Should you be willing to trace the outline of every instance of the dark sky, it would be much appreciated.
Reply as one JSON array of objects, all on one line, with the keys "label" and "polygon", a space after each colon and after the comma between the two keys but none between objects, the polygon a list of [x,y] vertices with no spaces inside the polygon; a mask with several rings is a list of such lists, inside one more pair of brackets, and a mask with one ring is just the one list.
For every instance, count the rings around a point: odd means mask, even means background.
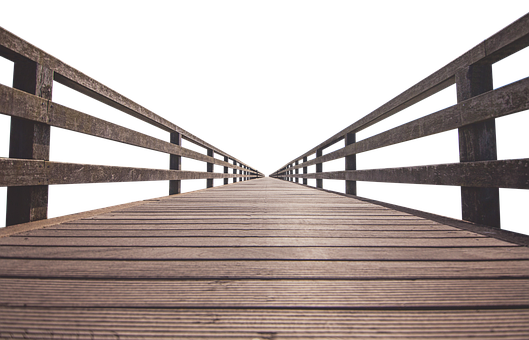
[{"label": "dark sky", "polygon": [[164,9],[148,10],[137,9],[135,14],[89,10],[80,15],[50,17],[47,25],[27,24],[41,18],[6,16],[0,19],[1,24],[201,136],[266,172],[270,172],[385,101],[527,10],[522,8],[498,9],[482,4],[482,9],[454,10],[457,4],[451,2],[452,9],[426,8],[379,8],[369,11],[349,7],[305,8],[253,8],[173,10],[164,15]]}]

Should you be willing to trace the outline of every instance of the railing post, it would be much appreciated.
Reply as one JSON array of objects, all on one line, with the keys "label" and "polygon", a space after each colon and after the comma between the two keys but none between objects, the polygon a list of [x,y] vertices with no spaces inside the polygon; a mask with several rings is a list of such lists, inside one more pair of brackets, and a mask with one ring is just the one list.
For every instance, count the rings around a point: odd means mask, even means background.
[{"label": "railing post", "polygon": [[[308,174],[308,167],[306,166],[304,167],[303,168],[303,174]],[[303,183],[304,185],[308,185],[308,180],[307,178],[303,178]],[[303,160],[304,163],[307,162],[308,158],[306,157],[304,157]]]},{"label": "railing post", "polygon": [[[298,173],[299,175],[299,168],[296,168],[295,171],[296,176]],[[295,182],[298,183],[299,183],[299,178],[297,177],[295,177]],[[295,164],[297,166],[299,163],[299,161],[296,161]]]},{"label": "railing post", "polygon": [[[303,168],[299,168],[301,169],[297,169],[296,172],[297,176],[296,177],[296,183],[298,183],[298,184],[303,182],[303,179],[301,178],[302,174],[301,173],[303,170]],[[298,161],[298,165],[303,163],[302,161]]]},{"label": "railing post", "polygon": [[[181,180],[169,180],[169,195],[177,194],[181,194]],[[170,170],[181,170],[181,156],[177,155],[172,155],[171,153],[170,158]],[[170,135],[170,142],[177,145],[181,146],[181,134],[177,132],[172,132]]]},{"label": "railing post", "polygon": [[[356,154],[350,155],[345,157],[345,170],[356,170]],[[346,194],[353,195],[357,195],[357,190],[356,181],[350,180],[345,180]],[[352,144],[356,141],[354,132],[346,133],[345,140],[345,146]]]},{"label": "railing post", "polygon": [[[53,78],[53,71],[31,60],[19,60],[14,63],[13,86],[15,88],[38,96],[45,99],[50,100],[52,99]],[[45,148],[49,151],[49,146]]]},{"label": "railing post", "polygon": [[[235,177],[233,177],[233,183],[236,183],[237,182],[237,178]],[[233,170],[233,174],[235,174],[236,175],[237,173],[237,169],[234,168]],[[233,160],[233,165],[235,166],[237,165],[237,161]]]},{"label": "railing post", "polygon": [[[316,172],[323,172],[323,164],[321,163],[316,163]],[[323,179],[316,179],[316,187],[319,188],[323,188]],[[323,154],[323,149],[318,149],[316,152],[316,157],[321,157]]]},{"label": "railing post", "polygon": [[[209,162],[207,164],[207,172],[208,172],[212,173],[214,168],[214,164]],[[208,178],[207,181],[207,188],[209,188],[213,187],[214,182],[213,178]],[[211,157],[214,157],[214,151],[211,149],[207,149],[207,155]]]},{"label": "railing post", "polygon": [[[460,162],[467,162],[493,160],[497,159],[495,124],[495,119],[466,126],[459,128],[459,142]],[[499,193],[499,188],[489,188],[461,187],[462,209],[462,219],[464,220],[495,227],[500,227]],[[490,64],[482,65],[475,64],[460,69],[456,72],[457,102],[463,101],[493,89],[492,74],[492,67]]]},{"label": "railing post", "polygon": [[[49,160],[50,134],[50,125],[35,122],[11,116],[11,123],[9,153],[9,158]],[[44,185],[34,186],[8,187],[7,192],[7,201],[6,222],[7,226],[39,220],[47,219],[48,201],[48,186]],[[52,100],[53,71],[35,62],[28,60],[17,60],[14,64],[13,87],[49,100]]]},{"label": "railing post", "polygon": [[[227,185],[229,183],[228,178],[224,178],[224,182],[223,180],[224,185]],[[224,173],[227,174],[228,174],[228,167],[226,166],[224,166]],[[225,156],[224,155],[224,160],[225,162],[229,162],[229,158]]]}]

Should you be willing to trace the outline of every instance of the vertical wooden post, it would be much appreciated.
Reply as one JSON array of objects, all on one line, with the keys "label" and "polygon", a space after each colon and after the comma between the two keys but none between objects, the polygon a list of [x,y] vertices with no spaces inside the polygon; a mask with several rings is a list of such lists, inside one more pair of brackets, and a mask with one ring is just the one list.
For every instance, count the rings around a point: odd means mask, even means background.
[{"label": "vertical wooden post", "polygon": [[[229,173],[228,167],[227,166],[223,166],[222,169],[222,173],[225,174]],[[228,184],[230,183],[230,179],[228,178],[224,178],[223,180],[223,184]],[[229,160],[228,156],[224,156],[224,160],[225,162],[229,162]]]},{"label": "vertical wooden post", "polygon": [[[296,175],[299,174],[299,168],[297,168],[296,167],[295,172]],[[295,179],[296,184],[297,183],[299,183],[299,179],[297,176]],[[299,165],[299,161],[296,161],[295,164],[296,166]]]},{"label": "vertical wooden post", "polygon": [[[495,124],[495,119],[486,121],[462,127],[458,129],[459,137],[459,142],[460,162],[467,162],[493,160],[497,159]],[[499,228],[500,224],[499,188],[489,188],[461,187],[462,209],[462,218],[464,220]],[[479,65],[475,64],[460,69],[456,72],[457,102],[463,101],[493,89],[492,65]]]},{"label": "vertical wooden post", "polygon": [[[213,174],[213,167],[216,166],[212,163],[207,163],[206,161],[206,171],[208,174],[209,175]],[[213,178],[207,178],[206,181],[206,188],[210,188],[213,187]],[[211,149],[207,149],[208,151],[207,155],[212,157],[215,158],[215,155],[213,150]]]},{"label": "vertical wooden post", "polygon": [[[28,159],[49,160],[50,134],[50,125],[35,122],[11,116],[11,123],[9,153],[10,158]],[[48,201],[48,185],[39,186],[7,187],[7,201],[6,222],[7,226],[39,220],[47,219]],[[19,60],[14,62],[13,87],[49,100],[52,100],[53,72],[41,65],[29,60]]]},{"label": "vertical wooden post", "polygon": [[[345,157],[345,170],[356,170],[356,154],[354,155],[350,155]],[[356,181],[348,180],[345,181],[346,190],[346,194],[353,195],[357,195],[357,190]],[[352,132],[345,135],[345,146],[355,143],[355,134],[356,133]]]},{"label": "vertical wooden post", "polygon": [[[323,163],[318,162],[318,160],[322,155],[323,157],[323,149],[319,149],[317,150],[316,151],[316,158],[315,158],[318,163],[316,163],[316,172],[319,173],[323,173]],[[316,188],[323,188],[323,178],[321,179],[316,178]]]},{"label": "vertical wooden post", "polygon": [[[235,177],[233,177],[233,183],[236,183],[237,182],[237,178]],[[234,168],[233,170],[233,174],[237,174],[237,169]],[[237,165],[237,161],[233,160],[233,165],[237,166],[235,165]]]},{"label": "vertical wooden post", "polygon": [[[306,185],[309,183],[309,179],[308,179],[307,175],[309,172],[309,167],[305,165],[303,165],[303,175],[305,175],[305,178],[303,180],[303,184]],[[303,158],[303,164],[306,164],[308,160],[308,157],[306,156],[304,157]]]},{"label": "vertical wooden post", "polygon": [[[169,180],[169,195],[177,194],[181,194],[181,180]],[[170,170],[181,170],[181,156],[175,155],[170,155]],[[181,134],[177,132],[172,132],[170,135],[170,141],[172,144],[181,145]]]}]

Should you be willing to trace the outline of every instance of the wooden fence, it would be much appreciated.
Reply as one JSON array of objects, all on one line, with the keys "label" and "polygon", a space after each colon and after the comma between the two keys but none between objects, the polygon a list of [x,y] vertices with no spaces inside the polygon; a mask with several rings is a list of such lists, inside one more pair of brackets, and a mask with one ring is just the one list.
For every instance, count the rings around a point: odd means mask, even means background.
[{"label": "wooden fence", "polygon": [[[529,109],[529,77],[503,87],[493,90],[492,77],[492,64],[513,54],[529,45],[529,13],[447,65],[364,117],[274,172],[271,176],[287,180],[299,182],[299,178],[303,178],[303,184],[307,185],[307,178],[316,179],[316,186],[322,188],[323,179],[345,180],[345,194],[356,195],[356,181],[367,181],[461,186],[462,216],[464,220],[500,228],[499,188],[529,189],[529,159],[497,160],[496,147],[495,118],[504,116]],[[365,170],[356,170],[356,154],[447,131],[458,128],[460,163],[411,167]],[[355,137],[356,133],[456,83],[458,104],[357,142]],[[322,164],[340,158],[345,158],[345,171],[323,172]],[[345,139],[345,146],[323,156],[323,150]],[[317,172],[308,174],[308,168],[314,164]],[[308,160],[314,153],[316,158]]]},{"label": "wooden fence", "polygon": [[[223,178],[226,185],[231,177],[234,182],[263,176],[259,171],[211,145],[73,68],[0,27],[0,56],[14,62],[13,88],[0,85],[0,113],[11,116],[9,158],[0,158],[0,186],[8,186],[6,226],[47,218],[48,194],[48,185],[61,184],[142,181],[169,180],[169,194],[181,193],[181,180],[192,179],[207,179],[207,187],[212,187],[214,178]],[[50,126],[57,127],[165,153],[170,155],[169,170],[49,162]],[[91,116],[53,102],[52,98],[53,80],[170,133],[170,143],[141,133]],[[207,163],[206,172],[188,171],[181,170],[181,156]],[[207,149],[207,155],[181,147],[182,138]],[[213,173],[214,165],[224,166],[224,173]],[[215,159],[214,154],[222,156],[224,160]]]}]

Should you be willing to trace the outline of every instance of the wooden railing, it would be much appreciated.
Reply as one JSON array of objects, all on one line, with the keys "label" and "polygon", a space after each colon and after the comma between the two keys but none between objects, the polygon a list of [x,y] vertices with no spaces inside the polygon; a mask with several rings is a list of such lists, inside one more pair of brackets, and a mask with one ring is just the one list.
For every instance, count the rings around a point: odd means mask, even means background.
[{"label": "wooden railing", "polygon": [[[492,85],[492,64],[529,46],[529,13],[515,22],[369,114],[285,165],[270,176],[298,182],[301,177],[306,186],[308,178],[316,179],[316,187],[323,188],[323,179],[345,180],[345,194],[356,195],[356,181],[388,182],[461,186],[463,220],[500,228],[499,188],[529,189],[529,159],[497,160],[496,147],[495,118],[504,116],[529,109],[529,77],[495,90]],[[447,131],[458,128],[460,163],[411,167],[365,170],[356,170],[356,154]],[[356,133],[456,83],[458,104],[357,142],[355,141]],[[345,171],[322,172],[322,163],[345,158]],[[323,156],[323,150],[345,139],[345,146]],[[308,174],[308,168],[311,164],[316,166],[316,172]],[[316,158],[308,160],[314,153]]]},{"label": "wooden railing", "polygon": [[[212,187],[214,178],[223,178],[226,185],[231,177],[234,182],[263,176],[260,172],[148,110],[0,27],[0,56],[14,62],[13,88],[0,85],[0,113],[11,116],[9,158],[0,158],[0,186],[8,186],[7,201],[6,226],[47,218],[48,196],[48,185],[61,184],[115,182],[169,180],[169,194],[181,193],[181,180],[192,179],[207,179],[206,187]],[[49,162],[50,126],[57,127],[165,153],[170,155],[169,170]],[[52,102],[53,80],[170,133],[170,143]],[[188,171],[181,170],[181,156],[207,163],[206,172]],[[207,155],[181,147],[181,139],[186,140],[207,149]],[[224,173],[213,173],[214,165],[224,166]],[[222,156],[224,160],[215,159],[214,154]]]}]

